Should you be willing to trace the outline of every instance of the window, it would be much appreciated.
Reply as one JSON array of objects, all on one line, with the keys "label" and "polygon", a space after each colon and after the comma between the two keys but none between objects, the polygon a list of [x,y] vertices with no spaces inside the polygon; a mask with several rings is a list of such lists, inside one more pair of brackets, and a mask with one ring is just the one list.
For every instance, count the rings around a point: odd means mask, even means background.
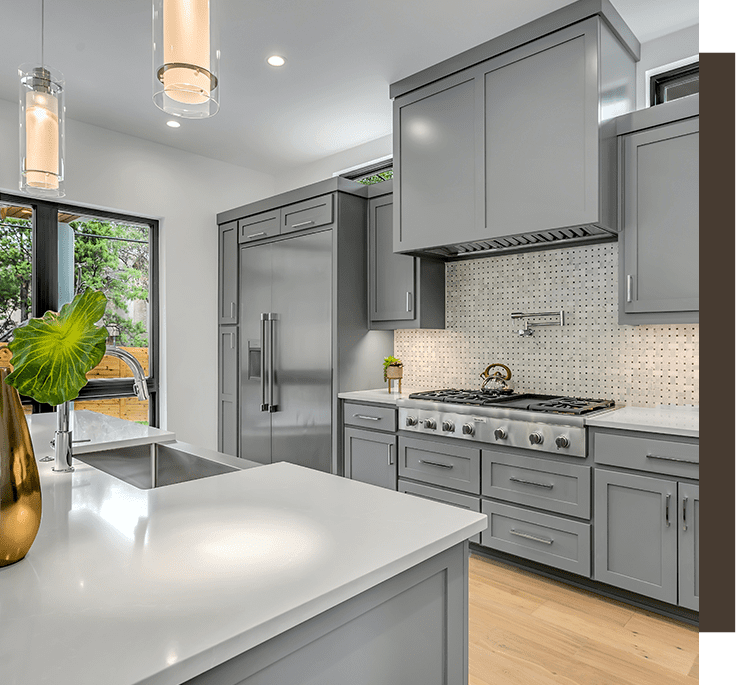
[{"label": "window", "polygon": [[[75,402],[75,409],[88,409],[130,420],[157,425],[158,315],[158,283],[157,279],[158,225],[156,221],[99,211],[90,212],[73,206],[0,194],[0,365],[9,365],[10,354],[6,346],[13,329],[31,316],[41,316],[47,310],[57,310],[87,288],[103,291],[109,301],[102,323],[108,330],[108,344],[124,348],[137,358],[147,375],[150,398],[148,402],[139,402],[132,391],[132,371],[116,357],[106,355],[100,364],[88,374],[88,382]],[[33,411],[48,411],[52,408],[26,400]]]},{"label": "window", "polygon": [[653,106],[698,93],[699,89],[699,62],[690,63],[651,75],[649,80],[650,88],[650,105]]},{"label": "window", "polygon": [[371,185],[393,179],[393,163],[392,158],[375,163],[356,168],[340,173],[342,177],[367,185]]}]

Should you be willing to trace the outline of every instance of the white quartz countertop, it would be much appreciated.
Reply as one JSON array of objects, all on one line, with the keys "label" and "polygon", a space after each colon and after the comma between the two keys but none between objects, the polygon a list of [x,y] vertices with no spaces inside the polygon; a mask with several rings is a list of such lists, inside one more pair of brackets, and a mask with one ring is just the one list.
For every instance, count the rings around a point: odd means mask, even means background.
[{"label": "white quartz countertop", "polygon": [[[77,454],[95,451],[103,448],[133,446],[174,440],[177,435],[173,432],[85,410],[73,410],[70,415],[73,442],[72,451]],[[32,438],[35,456],[39,458],[53,455],[53,449],[50,444],[56,430],[56,413],[43,413],[26,416]]]},{"label": "white quartz countertop", "polygon": [[267,465],[144,491],[76,460],[74,473],[53,473],[50,463],[40,463],[43,509],[40,531],[25,560],[0,569],[0,657],[3,685],[116,685],[181,683],[259,644],[458,543],[484,529],[487,516],[286,463]]},{"label": "white quartz countertop", "polygon": [[699,438],[699,407],[693,406],[660,405],[654,408],[634,407],[625,407],[608,412],[599,416],[586,419],[585,423],[589,426],[658,433],[662,434],[692,437]]},{"label": "white quartz countertop", "polygon": [[396,391],[396,384],[393,383],[394,392],[389,393],[387,387],[376,389],[342,392],[338,394],[338,398],[349,401],[378,404],[396,405],[396,399],[406,399],[412,393],[419,391],[415,389],[402,388],[401,394]]}]

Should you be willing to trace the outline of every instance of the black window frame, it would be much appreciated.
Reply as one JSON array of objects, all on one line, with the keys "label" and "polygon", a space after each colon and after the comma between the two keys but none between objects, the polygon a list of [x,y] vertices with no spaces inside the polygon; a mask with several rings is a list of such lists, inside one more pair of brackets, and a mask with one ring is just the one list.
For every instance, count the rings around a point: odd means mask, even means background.
[{"label": "black window frame", "polygon": [[[159,306],[159,221],[154,219],[37,198],[0,192],[0,203],[32,207],[32,262],[31,317],[40,317],[47,311],[58,311],[58,219],[60,212],[149,226],[149,312],[150,318],[149,341],[149,368],[147,382],[149,394],[149,426],[158,427],[160,422],[159,381],[160,363]],[[132,378],[115,379],[90,379],[74,401],[135,397]],[[54,411],[54,407],[31,400],[34,414]]]},{"label": "black window frame", "polygon": [[649,80],[649,106],[656,106],[673,100],[664,100],[663,91],[667,86],[684,82],[696,74],[699,81],[699,61],[695,61],[675,68],[652,75]]}]

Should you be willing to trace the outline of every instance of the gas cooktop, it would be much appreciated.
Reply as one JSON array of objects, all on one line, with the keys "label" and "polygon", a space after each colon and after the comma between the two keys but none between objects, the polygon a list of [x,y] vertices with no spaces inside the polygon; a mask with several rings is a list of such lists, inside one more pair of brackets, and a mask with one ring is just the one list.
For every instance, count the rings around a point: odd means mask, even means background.
[{"label": "gas cooktop", "polygon": [[615,406],[615,402],[610,400],[579,398],[551,395],[545,395],[526,393],[514,393],[510,390],[468,390],[445,389],[419,392],[409,395],[409,400],[424,400],[449,404],[454,404],[478,406],[492,406],[519,409],[536,412],[575,415],[583,414]]}]

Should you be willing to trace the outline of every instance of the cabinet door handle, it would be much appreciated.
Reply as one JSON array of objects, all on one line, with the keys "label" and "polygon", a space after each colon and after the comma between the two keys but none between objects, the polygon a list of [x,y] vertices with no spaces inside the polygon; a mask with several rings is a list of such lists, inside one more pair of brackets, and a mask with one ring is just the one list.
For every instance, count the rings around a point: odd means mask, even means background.
[{"label": "cabinet door handle", "polygon": [[543,543],[549,545],[553,544],[553,539],[546,538],[537,536],[527,533],[511,529],[510,534],[527,539],[537,542]]},{"label": "cabinet door handle", "polygon": [[627,275],[627,281],[626,285],[627,291],[627,302],[630,303],[633,301],[633,275]]},{"label": "cabinet door handle", "polygon": [[683,523],[683,531],[687,531],[688,525],[687,527],[686,512],[688,497],[684,495],[683,500],[683,507],[682,511]]},{"label": "cabinet door handle", "polygon": [[393,445],[389,443],[387,446],[388,450],[388,465],[391,466],[393,465],[393,461],[392,450]]},{"label": "cabinet door handle", "polygon": [[258,237],[267,235],[266,231],[259,231],[261,232],[254,233],[246,236],[247,239],[252,239]]},{"label": "cabinet door handle", "polygon": [[357,414],[353,414],[353,417],[356,418],[364,420],[380,421],[382,417],[378,417],[367,415]]},{"label": "cabinet door handle", "polygon": [[425,464],[437,467],[448,469],[452,469],[455,465],[442,463],[426,460],[421,460],[420,458],[419,463]]},{"label": "cabinet door handle", "polygon": [[228,334],[230,339],[230,349],[235,349],[235,343],[234,345],[235,339],[235,333],[232,332]]},{"label": "cabinet door handle", "polygon": [[406,311],[411,313],[412,309],[412,294],[409,290],[406,293]]},{"label": "cabinet door handle", "polygon": [[233,319],[235,318],[235,302],[231,302],[230,305],[230,318]]},{"label": "cabinet door handle", "polygon": [[309,225],[314,223],[314,220],[307,220],[309,221],[305,221],[297,223],[291,225],[291,228],[298,228],[300,227]]},{"label": "cabinet door handle", "polygon": [[553,489],[553,484],[548,484],[535,482],[521,479],[512,476],[508,478],[510,481],[533,486],[549,489]]},{"label": "cabinet door handle", "polygon": [[671,495],[667,493],[665,503],[665,518],[666,526],[669,527],[670,525],[670,519],[669,512]]},{"label": "cabinet door handle", "polygon": [[699,464],[699,462],[687,459],[658,455],[650,454],[646,454],[646,458],[669,461],[694,464]]}]

